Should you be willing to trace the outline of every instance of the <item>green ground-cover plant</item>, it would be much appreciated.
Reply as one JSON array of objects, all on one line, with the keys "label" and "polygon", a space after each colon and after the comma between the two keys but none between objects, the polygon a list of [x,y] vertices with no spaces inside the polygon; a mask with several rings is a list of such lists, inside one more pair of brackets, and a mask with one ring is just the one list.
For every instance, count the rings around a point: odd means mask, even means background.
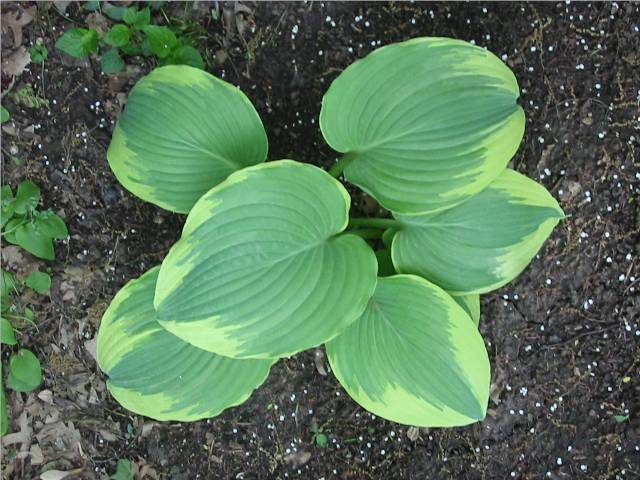
[{"label": "green ground-cover plant", "polygon": [[[112,25],[106,33],[102,35],[96,28],[73,28],[66,31],[56,42],[56,48],[74,57],[82,58],[102,50],[101,67],[103,72],[108,74],[120,72],[124,69],[125,65],[122,55],[129,56],[133,55],[156,56],[160,65],[184,64],[203,69],[204,64],[201,56],[198,51],[181,37],[179,38],[170,28],[152,24],[151,7],[139,8],[135,5],[128,7],[116,7],[110,6],[104,10],[107,15],[114,20],[123,22]],[[95,9],[100,8],[100,2],[95,2]]]},{"label": "green ground-cover plant", "polygon": [[43,63],[48,57],[48,51],[47,47],[39,43],[32,45],[29,50],[31,62],[36,63]]},{"label": "green ground-cover plant", "polygon": [[126,459],[118,459],[115,473],[108,478],[115,480],[133,480],[134,478],[133,467],[130,460]]},{"label": "green ground-cover plant", "polygon": [[[479,296],[511,281],[526,267],[564,214],[555,199],[541,185],[506,167],[524,133],[524,112],[518,104],[519,89],[512,71],[490,52],[461,41],[442,38],[419,38],[381,48],[341,72],[323,99],[319,125],[326,140],[342,156],[329,173],[312,165],[285,159],[266,162],[267,138],[258,114],[242,91],[200,70],[182,66],[160,67],[137,83],[115,128],[107,156],[116,177],[131,192],[168,210],[188,214],[181,237],[161,263],[120,289],[105,313],[98,334],[97,357],[113,396],[127,409],[161,420],[193,420],[216,415],[225,408],[242,403],[265,378],[276,360],[325,343],[330,365],[343,387],[364,408],[389,420],[417,426],[449,426],[469,424],[485,417],[489,393],[490,369],[486,348],[477,327],[480,316]],[[350,196],[337,178],[343,174],[391,212],[388,218],[349,218]]]},{"label": "green ground-cover plant", "polygon": [[64,220],[50,210],[41,211],[37,209],[40,198],[40,188],[32,182],[27,180],[20,183],[14,196],[11,187],[7,185],[2,186],[0,192],[2,236],[5,241],[19,246],[35,256],[47,260],[52,260],[54,256],[53,239],[67,239],[68,233]]},{"label": "green ground-cover plant", "polygon": [[[64,221],[50,210],[42,211],[37,209],[40,198],[40,189],[32,181],[26,180],[18,185],[15,197],[10,186],[6,184],[0,188],[1,195],[0,204],[1,235],[4,240],[19,246],[35,256],[49,260],[53,259],[53,239],[67,238],[68,234]],[[0,342],[4,348],[15,348],[18,344],[17,333],[23,328],[35,325],[35,314],[24,299],[27,290],[31,290],[39,294],[47,294],[51,285],[50,273],[36,270],[22,277],[0,268],[0,307],[1,311],[0,324]],[[7,386],[15,391],[24,392],[33,390],[40,385],[42,377],[40,362],[34,353],[24,347],[13,352],[10,358]],[[4,388],[4,378],[0,370],[0,435],[4,435],[8,429],[7,406]]]},{"label": "green ground-cover plant", "polygon": [[49,108],[49,101],[45,98],[37,94],[31,84],[26,84],[10,95],[16,103],[21,104],[29,108]]}]

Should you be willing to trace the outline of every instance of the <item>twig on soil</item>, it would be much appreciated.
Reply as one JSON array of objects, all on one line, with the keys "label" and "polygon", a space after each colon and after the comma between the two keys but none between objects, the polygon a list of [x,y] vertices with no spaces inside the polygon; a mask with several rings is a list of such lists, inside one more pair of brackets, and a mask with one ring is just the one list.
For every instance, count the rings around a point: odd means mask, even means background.
[{"label": "twig on soil", "polygon": [[11,80],[7,88],[1,93],[0,98],[4,98],[6,94],[8,94],[14,86],[16,79],[15,75]]},{"label": "twig on soil", "polygon": [[582,337],[596,334],[605,332],[616,327],[614,325],[609,327],[600,329],[592,331],[584,332],[580,334],[566,340],[549,345],[542,346],[542,350],[557,348],[566,344],[574,341]]}]

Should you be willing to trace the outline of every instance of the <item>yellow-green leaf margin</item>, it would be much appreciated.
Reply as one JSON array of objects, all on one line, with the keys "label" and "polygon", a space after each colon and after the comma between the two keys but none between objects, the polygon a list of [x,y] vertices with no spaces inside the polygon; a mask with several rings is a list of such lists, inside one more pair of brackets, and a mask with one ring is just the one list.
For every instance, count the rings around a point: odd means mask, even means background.
[{"label": "yellow-green leaf margin", "polygon": [[489,292],[507,284],[523,271],[542,246],[564,214],[557,202],[542,185],[510,169],[505,169],[486,189],[457,206],[435,214],[419,215],[393,215],[402,224],[392,243],[392,258],[397,272],[419,275],[433,282],[455,295]]},{"label": "yellow-green leaf margin", "polygon": [[407,215],[439,211],[461,202],[484,189],[506,166],[519,147],[525,128],[524,110],[518,105],[519,89],[514,73],[498,58],[489,51],[460,40],[433,37],[414,39],[382,47],[346,68],[333,82],[323,99],[320,117],[320,125],[324,138],[333,149],[344,154],[341,160],[347,180],[357,185],[371,195],[386,209]]},{"label": "yellow-green leaf margin", "polygon": [[238,88],[199,69],[184,65],[171,65],[155,69],[137,83],[128,96],[126,106],[116,125],[107,154],[108,161],[114,173],[122,185],[138,197],[171,211],[187,213],[201,196],[236,170],[265,161],[267,153],[267,137],[258,114],[249,100]]},{"label": "yellow-green leaf margin", "polygon": [[107,387],[120,404],[133,412],[158,420],[192,421],[217,415],[225,409],[243,403],[266,378],[274,360],[243,360],[231,359],[202,350],[184,341],[162,328],[158,323],[153,305],[153,299],[159,267],[154,267],[139,278],[129,282],[117,293],[103,317],[98,334],[97,349],[98,364],[107,376]]},{"label": "yellow-green leaf margin", "polygon": [[465,425],[484,419],[487,407],[490,381],[490,366],[484,342],[466,312],[441,288],[419,277],[411,275],[397,275],[379,279],[375,293],[363,315],[341,335],[326,344],[327,355],[334,374],[353,399],[367,410],[386,419],[403,424],[426,427],[445,427]]},{"label": "yellow-green leaf margin", "polygon": [[319,167],[288,160],[279,160],[247,168],[235,173],[200,199],[188,216],[181,238],[171,249],[161,266],[154,302],[162,326],[191,344],[232,358],[272,358],[288,356],[323,343],[336,336],[360,316],[375,288],[377,265],[375,254],[361,237],[342,233],[347,226],[350,198],[344,187]]}]

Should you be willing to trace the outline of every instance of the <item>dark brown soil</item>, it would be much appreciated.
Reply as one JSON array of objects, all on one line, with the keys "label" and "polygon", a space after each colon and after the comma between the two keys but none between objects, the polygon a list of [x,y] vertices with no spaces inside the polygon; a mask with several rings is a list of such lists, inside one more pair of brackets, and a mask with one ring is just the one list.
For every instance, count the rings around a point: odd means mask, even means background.
[{"label": "dark brown soil", "polygon": [[[13,83],[3,75],[1,88],[14,92],[29,82],[50,107],[26,108],[3,94],[3,104],[11,113],[15,131],[3,131],[3,184],[31,178],[42,187],[44,202],[66,218],[72,239],[57,246],[52,294],[36,305],[38,324],[19,338],[42,359],[46,380],[37,392],[10,395],[11,431],[25,430],[29,442],[4,447],[2,464],[5,478],[37,478],[42,471],[77,469],[71,478],[107,478],[119,457],[132,459],[143,478],[345,479],[504,478],[640,478],[640,290],[638,189],[640,185],[640,6],[636,3],[454,3],[260,3],[234,13],[234,6],[220,4],[218,21],[210,14],[216,3],[165,5],[166,16],[185,25],[210,63],[207,70],[241,87],[255,104],[268,131],[271,159],[292,158],[327,167],[335,158],[318,131],[321,97],[340,70],[378,46],[418,36],[447,36],[470,40],[506,58],[518,79],[528,120],[526,135],[512,166],[545,184],[571,216],[559,226],[533,263],[515,283],[483,298],[481,327],[492,360],[492,394],[486,421],[466,428],[420,430],[416,440],[408,438],[406,427],[373,417],[352,402],[331,373],[320,374],[325,361],[310,351],[278,363],[266,383],[245,404],[211,420],[187,424],[157,424],[123,410],[110,396],[90,351],[104,309],[120,286],[159,262],[178,237],[183,219],[142,201],[123,190],[109,170],[105,154],[124,94],[152,65],[143,59],[128,59],[129,75],[116,79],[100,75],[98,58],[71,63],[52,47],[62,30],[85,22],[88,13],[72,3],[66,19],[51,5],[40,4],[37,19],[24,28],[24,45],[42,37],[50,52],[43,69],[34,64]],[[376,204],[352,188],[357,215],[376,214]],[[329,441],[325,449],[315,445],[312,425],[321,426]],[[3,33],[3,54],[10,53],[12,37]],[[18,455],[21,448],[32,451],[36,445],[43,455]],[[12,148],[23,163],[17,166],[9,157]],[[3,11],[15,10],[18,4],[3,3]]]}]

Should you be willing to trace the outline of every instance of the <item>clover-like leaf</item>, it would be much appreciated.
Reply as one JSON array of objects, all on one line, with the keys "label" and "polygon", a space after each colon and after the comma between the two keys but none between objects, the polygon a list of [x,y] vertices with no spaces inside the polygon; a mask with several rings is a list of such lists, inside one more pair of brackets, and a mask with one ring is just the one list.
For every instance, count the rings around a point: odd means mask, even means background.
[{"label": "clover-like leaf", "polygon": [[28,179],[19,184],[14,201],[14,212],[23,215],[29,211],[33,210],[37,206],[40,199],[40,190],[38,186]]},{"label": "clover-like leaf", "polygon": [[130,191],[141,198],[172,211],[186,213],[201,196],[236,170],[265,161],[267,151],[267,138],[259,116],[248,99],[239,89],[199,69],[183,65],[171,65],[156,69],[137,83],[129,95],[125,109],[117,123],[107,155],[111,167],[119,181]]},{"label": "clover-like leaf", "polygon": [[73,57],[81,58],[97,51],[98,45],[98,34],[97,30],[93,28],[89,29],[81,28],[73,28],[64,32],[64,33],[56,42],[55,46],[58,49]]},{"label": "clover-like leaf", "polygon": [[0,290],[3,297],[7,297],[18,291],[20,286],[20,282],[13,273],[0,268]]},{"label": "clover-like leaf", "polygon": [[374,295],[363,315],[342,334],[326,344],[327,355],[334,374],[352,398],[367,410],[386,419],[413,426],[436,427],[465,425],[484,419],[489,395],[490,369],[487,352],[482,338],[463,309],[442,289],[419,277],[411,275],[398,275],[379,279]]},{"label": "clover-like leaf", "polygon": [[27,392],[36,389],[42,381],[42,374],[40,362],[36,356],[29,349],[21,349],[11,356],[9,367],[8,386],[14,390],[20,392]]},{"label": "clover-like leaf", "polygon": [[1,317],[0,320],[0,343],[10,345],[17,345],[17,340],[15,336],[14,330],[11,324],[7,318]]},{"label": "clover-like leaf", "polygon": [[418,274],[455,294],[484,293],[499,288],[515,278],[528,265],[564,214],[557,202],[542,185],[512,170],[506,169],[489,187],[460,205],[439,213],[423,215],[394,215],[403,225],[393,239],[392,250],[393,262],[398,272]]},{"label": "clover-like leaf", "polygon": [[47,47],[41,44],[35,43],[29,50],[30,58],[31,62],[36,63],[41,63],[45,61],[48,57],[48,51]]},{"label": "clover-like leaf", "polygon": [[289,160],[281,160],[247,168],[234,174],[202,197],[189,214],[181,238],[172,248],[162,264],[156,289],[155,304],[161,324],[171,332],[198,347],[234,358],[273,358],[286,356],[319,345],[340,333],[362,313],[375,287],[377,263],[374,253],[361,238],[351,234],[339,234],[347,227],[350,198],[343,186],[321,169]]},{"label": "clover-like leaf", "polygon": [[113,25],[103,38],[103,41],[109,45],[116,47],[121,47],[129,43],[130,39],[131,32],[129,28],[125,25],[121,24]]},{"label": "clover-like leaf", "polygon": [[142,28],[147,37],[151,51],[161,59],[167,57],[178,45],[178,41],[176,35],[167,27],[155,25],[149,25]]},{"label": "clover-like leaf", "polygon": [[100,61],[101,65],[101,69],[105,74],[109,74],[116,73],[122,71],[125,67],[124,61],[120,55],[117,48],[111,48],[104,53]]},{"label": "clover-like leaf", "polygon": [[166,64],[187,65],[204,70],[204,62],[198,50],[191,46],[187,45],[176,47],[165,60]]},{"label": "clover-like leaf", "polygon": [[51,279],[50,275],[44,272],[35,271],[28,275],[25,279],[25,285],[30,288],[39,293],[44,294],[48,292],[51,286]]},{"label": "clover-like leaf", "polygon": [[274,360],[245,360],[231,359],[202,350],[180,339],[164,329],[159,324],[152,304],[159,267],[155,267],[140,277],[127,283],[114,298],[104,315],[99,330],[97,344],[97,356],[100,367],[108,376],[107,385],[114,397],[126,408],[136,413],[160,420],[192,421],[217,415],[224,409],[243,403],[266,378]]},{"label": "clover-like leaf", "polygon": [[59,216],[50,210],[44,211],[36,211],[33,215],[33,221],[37,228],[42,234],[42,235],[56,239],[64,239],[68,237],[68,231],[64,220]]},{"label": "clover-like leaf", "polygon": [[[33,255],[48,260],[54,260],[54,252],[53,243],[51,237],[42,232],[35,223],[28,222],[20,224],[17,226],[11,236],[5,236],[8,241],[21,247]],[[6,225],[9,227],[11,222]]]},{"label": "clover-like leaf", "polygon": [[138,28],[142,28],[145,26],[150,24],[151,18],[151,14],[149,6],[141,10],[140,10],[135,6],[126,8],[122,15],[122,20],[127,24],[133,27]]},{"label": "clover-like leaf", "polygon": [[383,47],[345,69],[334,81],[324,97],[320,117],[320,126],[325,139],[333,149],[346,154],[342,161],[346,178],[369,193],[387,209],[404,214],[412,214],[437,211],[455,205],[486,187],[502,170],[517,150],[524,132],[525,120],[523,110],[517,103],[519,89],[513,73],[501,60],[488,51],[463,41],[444,38],[418,38]]}]

